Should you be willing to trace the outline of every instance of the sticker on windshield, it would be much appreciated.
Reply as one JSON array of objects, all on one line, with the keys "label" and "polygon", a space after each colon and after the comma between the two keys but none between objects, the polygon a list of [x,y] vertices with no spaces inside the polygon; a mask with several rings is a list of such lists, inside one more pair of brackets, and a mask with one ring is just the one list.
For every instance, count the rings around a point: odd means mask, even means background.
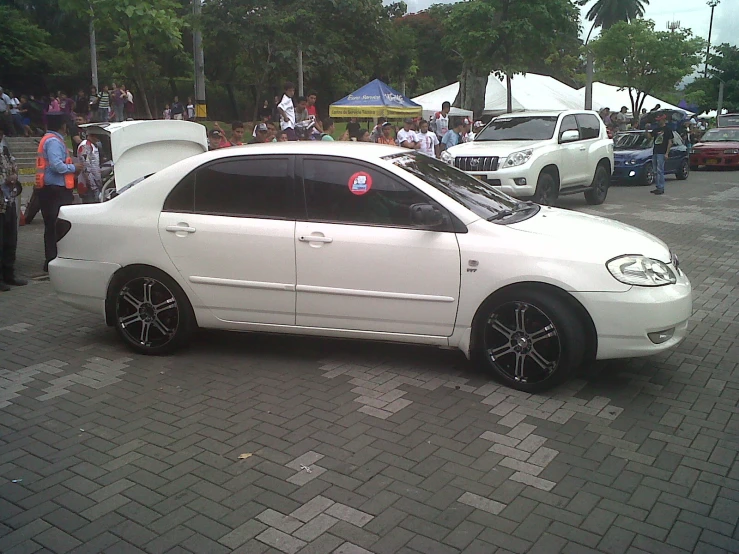
[{"label": "sticker on windshield", "polygon": [[349,178],[348,187],[351,193],[355,195],[364,195],[371,189],[372,183],[372,178],[367,172],[359,172],[355,173]]}]

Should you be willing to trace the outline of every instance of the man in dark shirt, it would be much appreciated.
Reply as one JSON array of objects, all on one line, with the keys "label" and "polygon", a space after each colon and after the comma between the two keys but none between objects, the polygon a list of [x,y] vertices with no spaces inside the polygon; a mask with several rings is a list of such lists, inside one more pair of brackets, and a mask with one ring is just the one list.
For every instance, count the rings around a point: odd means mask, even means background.
[{"label": "man in dark shirt", "polygon": [[172,119],[177,120],[184,120],[184,107],[179,100],[178,96],[175,96],[173,102],[171,106],[171,113]]},{"label": "man in dark shirt", "polygon": [[648,131],[650,135],[654,140],[653,153],[653,163],[656,180],[656,188],[650,192],[656,195],[660,195],[664,194],[665,182],[665,163],[669,156],[669,152],[673,143],[673,131],[666,126],[666,115],[662,115],[657,118],[657,127]]}]

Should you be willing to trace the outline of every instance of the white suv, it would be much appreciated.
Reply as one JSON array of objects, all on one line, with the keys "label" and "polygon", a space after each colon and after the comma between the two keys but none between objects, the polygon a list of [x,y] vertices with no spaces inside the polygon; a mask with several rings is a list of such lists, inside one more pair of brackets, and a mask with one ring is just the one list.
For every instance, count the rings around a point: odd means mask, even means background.
[{"label": "white suv", "polygon": [[514,197],[531,199],[541,204],[549,205],[560,195],[584,192],[589,204],[602,204],[606,198],[613,165],[613,141],[608,138],[605,125],[594,111],[526,112],[502,115],[492,120],[475,138],[473,142],[457,145],[442,153],[443,160]]}]

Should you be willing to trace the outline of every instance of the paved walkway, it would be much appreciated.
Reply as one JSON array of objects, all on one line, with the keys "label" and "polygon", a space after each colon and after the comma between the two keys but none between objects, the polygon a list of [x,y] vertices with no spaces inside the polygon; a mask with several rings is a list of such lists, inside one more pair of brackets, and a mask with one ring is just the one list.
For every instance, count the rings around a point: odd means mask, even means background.
[{"label": "paved walkway", "polygon": [[[643,228],[666,240],[678,254],[695,287],[695,310],[688,339],[673,351],[655,357],[595,364],[580,378],[548,394],[527,395],[501,387],[473,368],[460,353],[407,346],[213,332],[201,332],[188,350],[172,357],[144,357],[130,353],[96,315],[79,312],[58,302],[48,282],[39,281],[0,297],[0,552],[143,552],[422,553],[739,552],[739,409],[739,173],[703,172],[684,182],[668,181],[667,194],[657,199],[644,188],[614,188],[605,206],[589,208],[580,197],[562,199],[563,207],[605,215]],[[21,229],[20,269],[27,274],[39,273],[41,222]]]}]

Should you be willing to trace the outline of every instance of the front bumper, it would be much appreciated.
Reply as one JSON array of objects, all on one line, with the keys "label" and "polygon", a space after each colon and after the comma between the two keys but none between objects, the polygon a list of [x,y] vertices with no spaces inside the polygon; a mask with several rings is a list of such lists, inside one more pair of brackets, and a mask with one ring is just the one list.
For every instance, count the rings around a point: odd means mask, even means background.
[{"label": "front bumper", "polygon": [[105,302],[109,284],[113,275],[121,266],[110,263],[60,258],[56,258],[49,263],[49,274],[51,283],[61,300],[66,303],[80,309],[100,314],[105,318]]},{"label": "front bumper", "polygon": [[616,165],[610,178],[612,182],[627,182],[631,181],[635,182],[639,181],[643,178],[646,167],[645,165]]},{"label": "front bumper", "polygon": [[[491,172],[465,172],[470,175],[498,188],[503,192],[513,197],[524,198],[532,196],[536,193],[537,178],[530,169],[530,166],[524,165],[508,169]],[[524,186],[516,183],[522,179],[526,179],[526,183]]]},{"label": "front bumper", "polygon": [[690,166],[706,166],[729,167],[739,167],[739,154],[724,154],[723,152],[717,153],[695,151],[690,154]]},{"label": "front bumper", "polygon": [[[627,358],[652,355],[674,347],[684,339],[687,333],[689,318],[692,314],[692,287],[686,275],[679,270],[677,284],[659,287],[634,287],[623,293],[598,292],[572,293],[582,304],[589,313],[594,322],[598,338],[597,359]],[[667,330],[673,334],[668,340],[656,345],[649,337],[648,333],[656,333]]]}]

